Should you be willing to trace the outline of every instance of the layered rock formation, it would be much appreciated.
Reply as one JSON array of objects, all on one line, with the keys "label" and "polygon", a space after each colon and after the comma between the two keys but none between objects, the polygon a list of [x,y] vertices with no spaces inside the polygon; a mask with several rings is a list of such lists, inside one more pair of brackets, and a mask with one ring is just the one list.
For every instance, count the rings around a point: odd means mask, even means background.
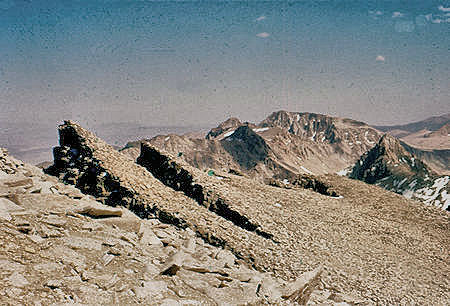
[{"label": "layered rock formation", "polygon": [[[137,163],[143,166],[164,184],[176,191],[181,191],[188,197],[193,199],[200,205],[205,207],[238,226],[249,231],[254,232],[260,236],[270,239],[274,236],[262,230],[260,226],[250,220],[244,213],[234,209],[233,205],[223,196],[221,191],[215,188],[214,184],[209,177],[187,165],[176,161],[167,154],[163,154],[146,142],[141,144],[141,155],[137,158]],[[211,179],[216,181],[216,178],[224,179],[223,177],[217,176]],[[210,176],[215,174],[210,172]]]},{"label": "layered rock formation", "polygon": [[207,244],[190,229],[183,229],[163,223],[155,218],[141,219],[125,208],[106,206],[83,194],[71,185],[64,185],[35,167],[25,164],[7,155],[6,151],[0,149],[0,240],[2,244],[0,251],[0,302],[5,305],[49,305],[72,304],[94,305],[120,304],[201,305],[292,303],[324,303],[331,305],[346,296],[320,289],[321,267],[303,274],[293,283],[274,278],[271,274],[256,271],[229,251]]},{"label": "layered rock formation", "polygon": [[398,139],[387,134],[382,137],[377,145],[372,149],[363,155],[355,165],[349,177],[361,180],[370,184],[376,184],[384,188],[414,199],[419,200],[427,204],[449,209],[450,203],[450,185],[448,176],[440,176],[435,173],[425,164],[419,159],[405,149]]},{"label": "layered rock formation", "polygon": [[[83,129],[78,125],[71,122],[66,122],[60,128],[60,147],[54,148],[55,161],[54,165],[47,169],[48,173],[59,177],[66,183],[73,184],[85,193],[93,195],[105,204],[125,206],[142,218],[155,216],[164,222],[183,228],[189,227],[209,242],[213,244],[236,249],[238,237],[250,235],[255,241],[268,246],[273,242],[238,227],[233,227],[233,223],[217,216],[191,199],[181,195],[159,181],[150,173],[130,159],[121,154],[91,133]],[[243,256],[249,259],[254,255],[247,251]]]},{"label": "layered rock formation", "polygon": [[[443,304],[450,298],[447,281],[449,245],[449,219],[446,213],[408,200],[398,195],[364,183],[335,176],[323,177],[319,180],[337,193],[339,198],[323,195],[308,189],[284,189],[268,186],[246,178],[215,170],[206,172],[191,168],[183,162],[183,154],[167,155],[156,150],[144,152],[140,161],[149,171],[138,165],[74,123],[67,122],[60,127],[61,146],[55,150],[55,165],[49,170],[67,182],[74,183],[85,192],[94,193],[97,199],[112,205],[125,205],[142,217],[156,217],[161,221],[185,229],[189,228],[208,243],[222,246],[250,265],[262,271],[270,271],[286,280],[295,278],[323,263],[321,282],[326,292],[321,298],[324,303],[336,301],[351,303],[364,302],[371,304]],[[206,194],[225,204],[225,214],[220,214],[215,201],[199,201]],[[177,265],[164,266],[164,277],[180,271]],[[291,299],[274,286],[269,290],[285,301]],[[307,286],[298,292],[310,292]],[[247,226],[237,220],[248,220]],[[177,263],[176,257],[169,262]]]}]

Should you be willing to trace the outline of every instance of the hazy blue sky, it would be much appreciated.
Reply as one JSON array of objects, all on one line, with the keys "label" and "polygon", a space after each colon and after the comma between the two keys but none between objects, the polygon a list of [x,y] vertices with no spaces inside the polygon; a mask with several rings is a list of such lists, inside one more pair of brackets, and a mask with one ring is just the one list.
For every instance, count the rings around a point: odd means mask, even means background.
[{"label": "hazy blue sky", "polygon": [[205,125],[218,123],[231,116],[251,121],[260,121],[274,110],[309,111],[354,118],[373,124],[403,123],[450,112],[450,1],[267,1],[160,1],[90,0],[84,1],[0,0],[0,128],[13,122],[32,126],[53,125],[65,118],[71,118],[89,126],[112,122],[134,122],[146,125]]}]

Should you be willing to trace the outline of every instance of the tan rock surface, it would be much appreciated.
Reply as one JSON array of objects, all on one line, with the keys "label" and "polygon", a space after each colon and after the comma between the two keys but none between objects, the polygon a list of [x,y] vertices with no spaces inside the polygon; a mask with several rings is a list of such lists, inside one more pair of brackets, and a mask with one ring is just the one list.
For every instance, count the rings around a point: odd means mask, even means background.
[{"label": "tan rock surface", "polygon": [[[335,176],[328,176],[323,178],[342,198],[329,197],[309,190],[271,187],[245,178],[218,172],[213,176],[190,169],[202,187],[225,200],[228,212],[233,211],[270,236],[265,238],[257,233],[230,221],[204,206],[156,180],[151,174],[128,158],[116,152],[92,134],[73,123],[67,123],[60,128],[63,133],[61,150],[68,152],[74,149],[84,154],[62,154],[61,176],[67,176],[71,167],[87,172],[94,167],[98,173],[92,180],[99,190],[94,192],[98,198],[108,202],[115,196],[109,184],[120,182],[122,195],[128,195],[131,189],[136,202],[119,202],[145,217],[155,215],[165,222],[174,223],[182,227],[189,227],[208,241],[222,244],[259,269],[269,271],[288,279],[298,276],[303,272],[313,270],[320,263],[324,265],[323,282],[326,289],[377,304],[429,304],[440,305],[449,300],[449,215],[436,209],[428,208],[377,187]],[[66,180],[75,182],[82,187],[79,177],[69,175]],[[312,299],[327,300],[327,294],[313,294]],[[111,183],[97,180],[104,176],[113,178]],[[141,209],[150,205],[151,209]]]},{"label": "tan rock surface", "polygon": [[[142,220],[124,208],[120,208],[121,214],[84,214],[86,207],[95,207],[97,212],[115,211],[119,209],[105,206],[84,195],[79,200],[72,186],[57,183],[52,177],[45,175],[37,168],[19,162],[0,150],[0,169],[8,174],[0,178],[0,186],[6,193],[0,197],[2,204],[0,211],[9,211],[10,219],[0,219],[0,305],[53,305],[70,304],[93,305],[193,305],[256,304],[266,304],[270,301],[280,304],[288,303],[285,299],[269,294],[260,294],[257,289],[265,279],[283,288],[285,282],[266,273],[259,272],[224,250],[207,244],[192,231],[165,224],[156,219]],[[20,190],[4,183],[26,174],[34,181],[49,183],[56,192],[51,194],[31,193],[34,185],[25,190]],[[171,261],[177,261],[179,268],[173,275],[163,275],[159,272]],[[165,243],[149,243],[145,238],[147,230],[158,234]],[[224,257],[233,256],[233,264],[224,265]],[[249,274],[249,279],[238,276],[243,273]],[[315,290],[317,296],[323,296],[322,290]],[[189,267],[204,267],[197,271]],[[328,303],[335,303],[328,299]]]}]

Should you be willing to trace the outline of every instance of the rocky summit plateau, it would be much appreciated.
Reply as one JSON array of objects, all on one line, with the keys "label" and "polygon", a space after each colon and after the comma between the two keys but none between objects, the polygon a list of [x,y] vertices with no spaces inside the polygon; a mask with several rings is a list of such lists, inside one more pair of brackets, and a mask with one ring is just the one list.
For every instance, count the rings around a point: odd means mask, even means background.
[{"label": "rocky summit plateau", "polygon": [[[59,125],[59,145],[53,149],[54,160],[43,170],[15,159],[4,149],[0,150],[0,262],[0,303],[7,305],[59,305],[63,304],[102,305],[367,305],[446,305],[450,299],[450,216],[448,210],[448,176],[443,172],[442,161],[432,152],[423,160],[417,152],[424,152],[392,136],[358,121],[309,113],[295,113],[279,111],[257,125],[232,118],[212,129],[203,137],[194,136],[162,135],[129,144],[119,151],[72,120]],[[440,136],[445,128],[432,126]]]},{"label": "rocky summit plateau", "polygon": [[[0,150],[0,249],[1,271],[0,302],[10,305],[111,304],[180,305],[414,305],[445,305],[450,299],[449,271],[450,222],[448,212],[439,207],[418,202],[418,191],[409,199],[379,183],[384,181],[395,182],[390,176],[434,177],[435,172],[403,148],[400,142],[360,122],[314,115],[281,112],[274,114],[258,125],[231,120],[210,131],[204,139],[176,135],[165,136],[164,143],[172,143],[171,151],[157,145],[161,137],[131,145],[120,152],[76,123],[68,120],[59,126],[59,145],[53,149],[54,161],[44,171],[9,156],[6,150]],[[337,153],[346,158],[345,162],[314,167],[312,162]],[[189,141],[199,144],[198,148],[211,151],[210,159],[187,150]],[[357,180],[333,173],[343,165]],[[300,154],[302,163],[298,164],[289,158],[292,151]],[[285,141],[286,155],[274,144]],[[400,157],[404,163],[400,166],[390,165]],[[296,149],[291,143],[307,143]],[[441,192],[436,200],[441,201],[445,195]]]}]

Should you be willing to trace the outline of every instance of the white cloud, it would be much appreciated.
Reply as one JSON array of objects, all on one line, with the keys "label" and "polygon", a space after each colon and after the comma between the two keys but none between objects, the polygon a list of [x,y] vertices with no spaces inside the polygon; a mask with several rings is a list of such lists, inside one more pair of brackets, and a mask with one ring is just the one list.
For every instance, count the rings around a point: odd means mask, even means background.
[{"label": "white cloud", "polygon": [[393,12],[392,17],[393,18],[399,18],[404,16],[404,14],[400,12],[396,11],[397,12]]},{"label": "white cloud", "polygon": [[266,16],[261,16],[257,18],[256,17],[256,21],[261,21],[266,19]]},{"label": "white cloud", "polygon": [[385,57],[381,55],[378,55],[375,60],[379,62],[384,62],[385,61]]},{"label": "white cloud", "polygon": [[270,36],[270,34],[266,32],[264,32],[256,34],[256,36],[262,38],[266,38]]},{"label": "white cloud", "polygon": [[412,21],[408,21],[400,20],[402,21],[397,21],[395,24],[395,30],[398,32],[413,32],[415,28],[414,22]]},{"label": "white cloud", "polygon": [[438,11],[439,10],[443,12],[450,12],[450,7],[445,7],[441,5],[438,7]]},{"label": "white cloud", "polygon": [[432,19],[431,22],[436,24],[445,23],[450,23],[450,18],[443,19],[439,18],[435,18],[437,19]]},{"label": "white cloud", "polygon": [[375,11],[369,10],[368,13],[370,17],[371,15],[371,18],[376,19],[374,20],[378,19],[379,16],[383,15],[383,12],[379,10]]}]

